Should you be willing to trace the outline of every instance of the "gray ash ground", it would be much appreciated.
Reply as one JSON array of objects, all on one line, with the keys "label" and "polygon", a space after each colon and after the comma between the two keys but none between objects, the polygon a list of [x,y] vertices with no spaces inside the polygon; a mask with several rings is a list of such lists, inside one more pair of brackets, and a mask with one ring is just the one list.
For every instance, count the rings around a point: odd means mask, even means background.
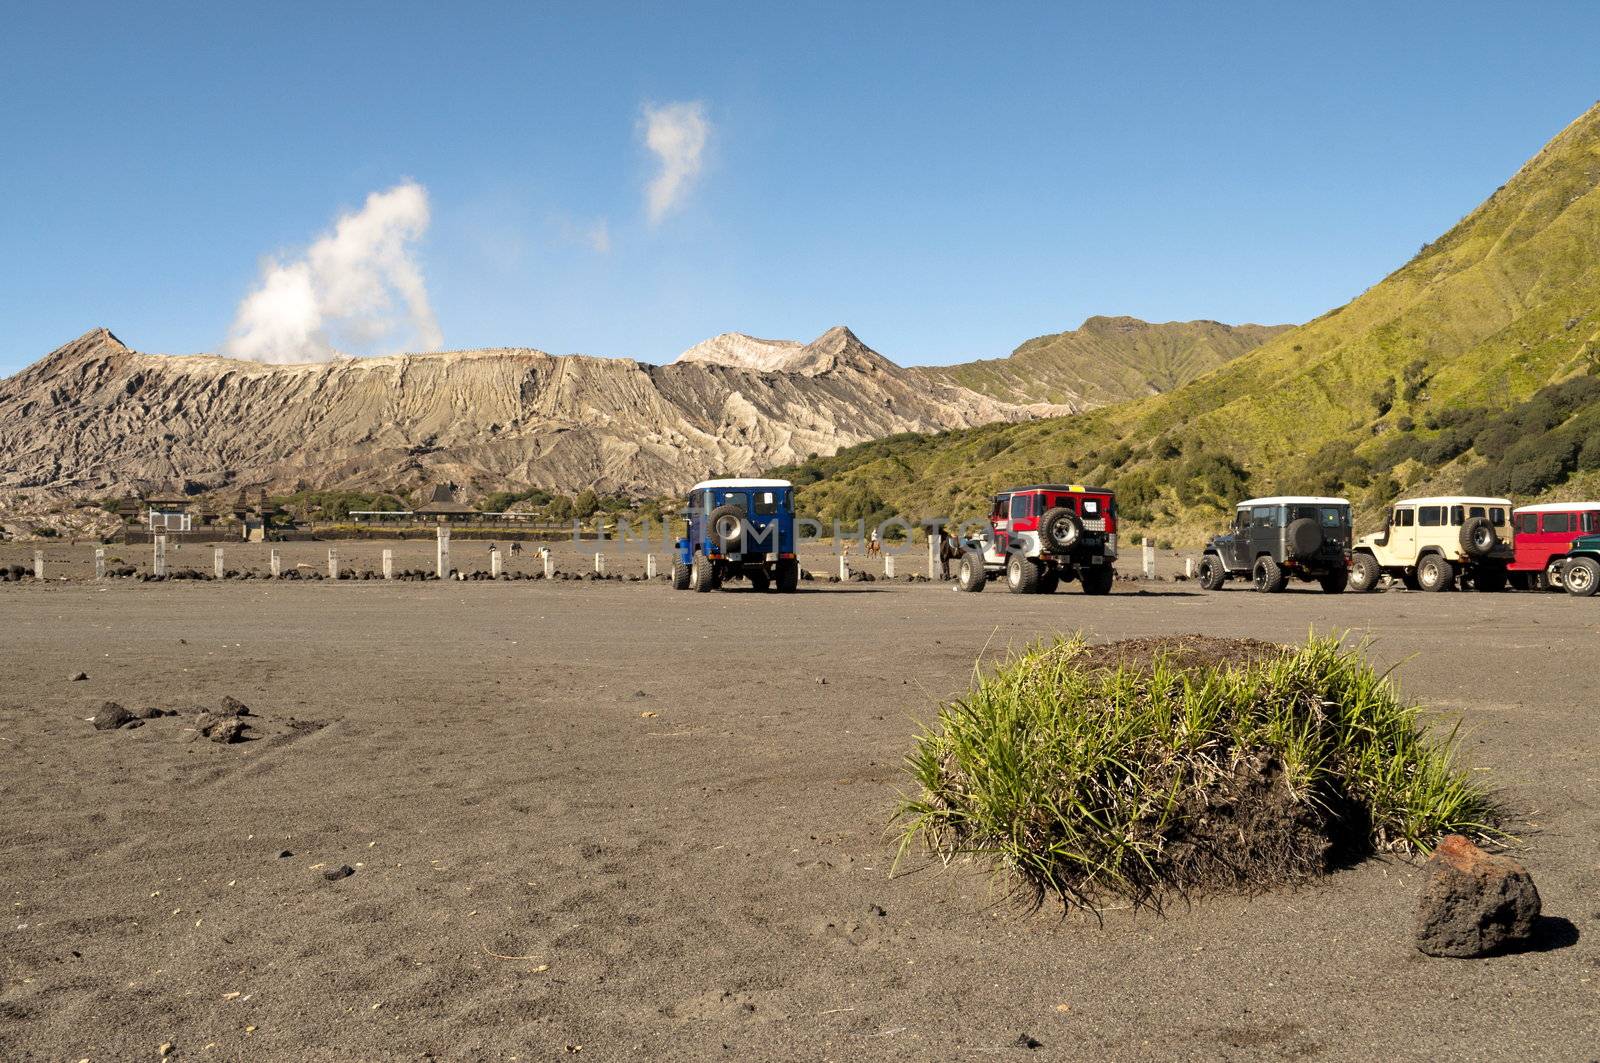
[{"label": "gray ash ground", "polygon": [[[814,584],[796,596],[675,593],[659,583],[11,584],[1,593],[0,870],[8,910],[0,956],[0,1059],[154,1059],[165,1042],[183,1059],[573,1058],[685,1059],[1269,1059],[1588,1058],[1600,1037],[1599,733],[1586,691],[1600,683],[1600,608],[1561,596],[1202,592],[1169,583],[1157,594],[958,595],[930,584]],[[979,867],[911,868],[891,879],[887,825],[916,722],[968,686],[975,657],[1080,628],[1098,642],[1190,632],[1293,643],[1312,626],[1374,636],[1376,653],[1425,704],[1465,718],[1467,762],[1532,814],[1524,853],[1548,912],[1576,927],[1560,946],[1481,961],[1428,959],[1411,942],[1420,866],[1371,860],[1298,890],[1205,899],[1158,916],[1115,910],[1095,919],[1021,914]],[[175,740],[185,715],[101,733],[84,720],[104,701],[185,709],[219,705],[226,695],[248,704],[265,737],[231,745]]]}]

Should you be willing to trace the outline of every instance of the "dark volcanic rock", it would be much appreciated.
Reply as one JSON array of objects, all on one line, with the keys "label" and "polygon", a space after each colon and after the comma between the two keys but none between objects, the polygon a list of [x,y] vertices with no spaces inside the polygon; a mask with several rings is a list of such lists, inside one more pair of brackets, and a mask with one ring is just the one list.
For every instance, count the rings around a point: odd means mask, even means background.
[{"label": "dark volcanic rock", "polygon": [[1428,875],[1420,897],[1416,916],[1415,937],[1417,948],[1430,956],[1475,957],[1493,953],[1529,939],[1540,914],[1541,901],[1530,874],[1522,865],[1506,856],[1487,853],[1460,835],[1450,835],[1441,842],[1426,865]]},{"label": "dark volcanic rock", "polygon": [[339,880],[351,876],[355,873],[353,868],[348,865],[341,865],[340,867],[324,871],[322,876],[330,882]]},{"label": "dark volcanic rock", "polygon": [[120,704],[113,701],[105,701],[93,717],[93,725],[96,730],[109,730],[122,727],[137,718]]},{"label": "dark volcanic rock", "polygon": [[216,713],[223,716],[237,717],[250,715],[250,710],[245,704],[230,696],[224,696]]}]

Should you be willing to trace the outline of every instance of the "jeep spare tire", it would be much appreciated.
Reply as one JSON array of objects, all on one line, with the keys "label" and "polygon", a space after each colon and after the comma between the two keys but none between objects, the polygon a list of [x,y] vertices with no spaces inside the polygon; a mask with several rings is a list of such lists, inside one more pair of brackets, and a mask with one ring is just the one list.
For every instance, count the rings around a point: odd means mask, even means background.
[{"label": "jeep spare tire", "polygon": [[1040,535],[1050,551],[1066,551],[1077,545],[1081,539],[1084,529],[1081,521],[1075,513],[1065,507],[1055,507],[1046,511],[1040,522]]},{"label": "jeep spare tire", "polygon": [[1285,529],[1285,544],[1289,557],[1295,560],[1309,560],[1314,558],[1323,545],[1324,539],[1321,527],[1314,519],[1303,517],[1291,521]]},{"label": "jeep spare tire", "polygon": [[721,552],[727,553],[736,548],[742,538],[746,514],[741,508],[732,504],[724,504],[713,509],[708,516],[708,536]]},{"label": "jeep spare tire", "polygon": [[976,549],[968,548],[962,554],[958,565],[957,586],[959,590],[966,592],[981,592],[986,584],[987,576],[982,554]]},{"label": "jeep spare tire", "polygon": [[1460,546],[1470,556],[1479,558],[1488,556],[1499,542],[1498,536],[1488,517],[1476,516],[1465,520],[1460,533]]}]

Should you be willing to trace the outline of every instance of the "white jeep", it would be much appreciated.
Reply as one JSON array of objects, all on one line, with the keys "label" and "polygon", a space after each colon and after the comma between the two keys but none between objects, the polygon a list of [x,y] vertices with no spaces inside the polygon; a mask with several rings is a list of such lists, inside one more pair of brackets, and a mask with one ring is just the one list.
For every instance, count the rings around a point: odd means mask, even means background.
[{"label": "white jeep", "polygon": [[1460,582],[1481,591],[1504,591],[1508,581],[1508,565],[1514,560],[1510,520],[1512,504],[1508,499],[1467,496],[1440,496],[1400,500],[1391,506],[1384,531],[1360,537],[1354,544],[1348,590],[1366,593],[1378,589],[1384,575],[1399,579],[1409,590],[1450,591]]}]

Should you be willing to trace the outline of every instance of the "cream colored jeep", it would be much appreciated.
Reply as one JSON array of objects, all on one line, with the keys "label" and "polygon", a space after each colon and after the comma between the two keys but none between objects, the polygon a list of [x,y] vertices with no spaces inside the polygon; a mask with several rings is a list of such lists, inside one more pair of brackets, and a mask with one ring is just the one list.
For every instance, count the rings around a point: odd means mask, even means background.
[{"label": "cream colored jeep", "polygon": [[1366,593],[1378,589],[1384,576],[1398,578],[1407,588],[1434,591],[1452,590],[1459,584],[1483,591],[1504,591],[1508,581],[1507,565],[1514,559],[1510,524],[1511,502],[1506,499],[1464,496],[1443,496],[1400,500],[1391,506],[1383,532],[1362,536],[1354,544],[1348,590]]}]

